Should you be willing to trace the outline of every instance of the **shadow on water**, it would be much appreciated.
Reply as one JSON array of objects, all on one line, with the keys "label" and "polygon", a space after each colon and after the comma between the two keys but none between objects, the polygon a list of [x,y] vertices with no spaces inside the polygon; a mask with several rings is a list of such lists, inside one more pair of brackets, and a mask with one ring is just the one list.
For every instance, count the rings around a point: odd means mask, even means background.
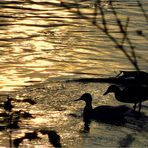
[{"label": "shadow on water", "polygon": [[[105,126],[109,125],[107,126],[112,126],[116,127],[116,130],[122,128],[127,128],[127,130],[131,130],[131,133],[127,134],[121,138],[120,136],[118,143],[117,141],[117,144],[119,148],[124,147],[130,147],[134,142],[138,140],[137,135],[138,137],[138,132],[142,133],[143,132],[148,131],[148,116],[147,116],[143,114],[139,115],[139,114],[137,115],[133,114],[133,117],[129,116],[130,117],[126,117],[126,121],[118,123],[112,122],[111,124],[110,120],[107,124],[107,122],[100,121],[102,122],[98,121],[95,120],[96,124],[97,122],[99,127],[101,122],[102,126],[104,124]],[[92,132],[90,132],[91,130],[91,122],[93,122],[93,121],[91,118],[90,120],[88,119],[84,121],[84,118],[83,120],[84,124],[84,128],[80,131],[82,135],[83,134],[88,134]],[[110,118],[109,116],[106,118]],[[108,137],[108,135],[105,136]]]},{"label": "shadow on water", "polygon": [[47,135],[50,143],[51,143],[53,147],[58,148],[56,147],[60,148],[61,146],[60,140],[60,136],[58,135],[56,131],[52,130],[38,130],[40,131],[36,131],[25,133],[25,136],[18,138],[17,138],[13,140],[13,145],[16,147],[18,147],[24,142],[22,141],[26,139],[30,141],[35,140],[37,140],[42,139],[37,135],[40,133],[44,135]]},{"label": "shadow on water", "polygon": [[[147,115],[143,114],[142,112],[140,116],[133,114],[125,117],[125,122],[121,122],[124,124],[116,124],[110,122],[91,120],[87,117],[83,122],[83,117],[82,113],[84,108],[82,104],[73,101],[86,92],[90,92],[94,97],[93,104],[101,106],[107,104],[110,106],[119,106],[115,100],[110,97],[107,100],[102,97],[102,93],[105,91],[106,87],[104,84],[90,83],[89,84],[72,82],[61,82],[57,82],[40,84],[28,87],[17,91],[16,94],[12,94],[14,99],[10,100],[6,98],[5,103],[5,108],[7,114],[1,114],[1,116],[5,116],[7,119],[12,115],[16,122],[11,122],[11,126],[7,127],[7,132],[8,129],[12,130],[11,137],[11,143],[15,144],[16,146],[21,145],[23,146],[27,144],[33,146],[40,144],[42,146],[47,146],[55,144],[65,146],[74,146],[76,147],[82,145],[83,147],[102,146],[126,146],[139,144],[144,146],[146,137],[146,133],[148,125],[147,121],[148,119]],[[0,140],[0,144],[4,146],[8,145],[8,135],[5,135],[3,139],[5,142]],[[105,119],[111,118],[107,108],[106,115]],[[1,128],[2,137],[5,133],[6,127]],[[147,113],[147,108],[143,107],[143,111]],[[131,140],[133,136],[136,140]],[[129,106],[128,109],[132,109]],[[9,114],[10,110],[12,112]],[[142,141],[144,138],[144,142]]]},{"label": "shadow on water", "polygon": [[[148,129],[148,116],[143,113],[139,113],[138,111],[134,111],[133,109],[126,106],[102,106],[104,105],[97,107],[100,108],[97,112],[97,114],[91,113],[91,115],[90,116],[90,111],[86,111],[86,107],[84,108],[82,118],[83,118],[84,128],[82,131],[88,133],[90,132],[91,126],[91,122],[93,121],[104,124],[108,125],[112,125],[120,128],[120,127],[124,127],[128,128],[132,130],[137,130],[138,132],[147,131]],[[79,118],[78,116],[74,114],[71,114],[69,115],[75,118]]]},{"label": "shadow on water", "polygon": [[[80,134],[81,134],[85,137],[90,138],[94,132],[93,126],[94,122],[96,122],[96,126],[99,126],[94,130],[98,130],[98,128],[102,128],[105,127],[104,131],[102,132],[101,132],[101,130],[97,131],[102,133],[97,134],[101,136],[100,137],[98,136],[95,140],[101,143],[101,139],[104,137],[106,139],[108,139],[109,135],[111,136],[110,138],[115,140],[117,135],[118,139],[116,145],[116,147],[120,147],[118,148],[125,147],[136,146],[135,144],[139,139],[140,132],[141,133],[143,133],[148,131],[148,116],[141,114],[140,116],[135,115],[132,117],[130,117],[130,116],[126,118],[126,122],[123,123],[119,125],[112,123],[106,123],[98,121],[88,120],[83,121],[84,124],[83,125],[82,129],[80,130]],[[110,132],[107,128],[109,127],[113,129],[112,132],[115,132],[115,134],[111,134],[111,130]],[[110,146],[113,146],[111,140]],[[107,146],[107,143],[103,145],[102,146]],[[121,137],[121,131],[123,135]],[[121,129],[126,129],[125,131]],[[142,138],[141,140],[145,137],[140,137]],[[126,132],[126,130],[128,131],[130,132]],[[79,117],[74,117],[77,118]],[[101,146],[101,144],[99,145]]]},{"label": "shadow on water", "polygon": [[[0,2],[3,14],[0,15],[1,22],[0,24],[1,30],[5,30],[6,34],[0,37],[1,45],[4,49],[0,53],[6,56],[5,60],[2,63],[1,69],[5,68],[2,73],[8,76],[14,81],[12,77],[14,71],[20,77],[25,77],[30,78],[24,81],[31,81],[33,76],[36,77],[41,77],[50,76],[43,73],[46,72],[55,75],[58,73],[62,74],[64,67],[67,74],[78,74],[95,75],[93,71],[89,72],[92,67],[96,69],[99,60],[103,61],[102,65],[103,70],[105,66],[103,62],[107,61],[111,62],[111,69],[113,66],[112,62],[116,58],[117,52],[115,54],[111,55],[110,51],[105,52],[105,56],[102,56],[105,48],[110,48],[110,43],[106,45],[107,37],[102,35],[100,31],[98,36],[94,33],[99,31],[97,30],[93,31],[90,29],[92,26],[82,23],[82,19],[93,21],[93,25],[95,24],[96,15],[94,15],[92,20],[89,12],[85,12],[86,8],[90,8],[90,5],[81,4],[84,2],[83,0],[80,4],[71,2],[67,2],[61,5],[60,2],[37,2],[30,0],[26,1],[4,1]],[[137,118],[129,116],[125,118],[127,122],[123,122],[123,124],[119,125],[109,122],[95,122],[99,124],[94,128],[93,121],[86,117],[83,123],[83,131],[88,134],[88,138],[81,138],[78,131],[82,116],[78,116],[72,113],[72,118],[69,118],[69,112],[75,112],[77,109],[80,113],[81,106],[75,105],[72,100],[76,99],[78,95],[87,92],[93,92],[93,94],[102,94],[98,90],[97,84],[89,84],[91,87],[86,84],[73,85],[69,84],[57,84],[56,86],[49,84],[33,88],[27,86],[25,90],[17,94],[18,98],[30,97],[35,99],[40,104],[33,108],[31,108],[33,112],[38,112],[35,114],[41,118],[32,119],[33,121],[29,123],[29,121],[25,122],[22,129],[27,127],[29,132],[25,132],[23,137],[14,134],[14,137],[19,136],[14,141],[16,147],[24,140],[28,139],[29,142],[35,139],[40,139],[39,135],[47,137],[51,144],[57,146],[61,147],[60,137],[55,131],[40,129],[36,130],[36,127],[47,126],[51,129],[56,127],[56,131],[60,132],[60,133],[65,141],[63,143],[68,146],[75,144],[78,146],[80,141],[82,141],[82,146],[85,139],[90,140],[91,146],[95,146],[96,143],[110,144],[110,139],[113,140],[115,138],[114,145],[118,145],[120,147],[127,147],[133,144],[137,140],[133,133],[134,132],[138,133],[136,136],[141,132],[140,138],[145,140],[146,136],[141,135],[146,132],[148,126],[147,122],[148,118],[147,115],[141,115],[141,117]],[[16,112],[12,110],[13,106],[11,104],[12,100],[8,99],[4,104],[5,113],[0,114],[10,120],[8,126],[5,125],[0,127],[3,132],[6,128],[10,130],[10,145],[12,144],[11,129],[18,129],[21,117],[25,118],[34,117],[29,113],[21,110]],[[97,23],[105,26],[102,30],[106,33],[108,33],[108,28],[106,28],[105,12],[108,16],[110,14],[110,10],[100,8],[99,10],[102,14],[101,20]],[[117,18],[118,25],[116,26],[114,22],[110,21],[113,26],[119,27],[121,31],[125,32],[129,20],[127,18],[123,27]],[[109,104],[114,104],[110,97],[108,100],[102,99],[96,101],[97,103],[104,104],[111,103]],[[63,32],[56,32],[59,28],[65,31],[66,29],[75,26],[80,26],[79,29]],[[125,132],[124,136],[119,135],[120,137],[114,137],[117,129],[122,135],[122,130]],[[33,102],[26,99],[20,101],[21,104],[28,102],[32,105]],[[56,14],[61,10],[66,13],[69,9],[70,14]],[[124,33],[121,43],[123,44],[125,39],[127,39],[126,33]],[[97,38],[101,38],[98,43],[103,40],[103,45],[98,45]],[[94,130],[95,128],[97,132],[92,137],[91,130]],[[136,64],[135,50],[132,52]],[[138,34],[142,36],[143,32],[139,29]],[[43,60],[45,63],[45,69],[42,69]],[[108,61],[106,54],[112,57]],[[90,41],[89,48],[85,43],[89,41]],[[81,40],[80,36],[85,36],[84,40]],[[84,10],[85,17],[80,13]],[[117,17],[116,11],[113,11],[115,17]],[[87,30],[82,31],[87,25],[88,25]],[[38,63],[36,65],[31,63],[34,61]],[[55,68],[53,63],[57,63],[57,67]],[[73,70],[74,63],[77,68]],[[112,33],[118,32],[112,29]],[[93,37],[95,37],[91,41],[89,37]],[[42,44],[36,44],[42,40]],[[93,57],[87,57],[89,53]],[[40,20],[37,24],[35,19]],[[33,7],[34,3],[38,8]],[[22,108],[27,108],[25,104]],[[108,129],[112,128],[116,131],[110,130]],[[73,18],[74,22],[70,20],[68,20]],[[20,64],[24,65],[19,68]],[[10,50],[6,48],[10,46]],[[68,52],[68,56],[64,54]],[[145,141],[141,144],[145,145]],[[30,28],[35,27],[35,30]],[[19,63],[17,68],[16,63]],[[5,70],[6,65],[8,69]],[[21,30],[17,30],[21,27]],[[77,45],[78,42],[81,45]],[[10,56],[12,52],[13,56]],[[87,67],[88,63],[90,67]]]},{"label": "shadow on water", "polygon": [[129,134],[124,137],[126,138],[121,139],[119,142],[119,148],[125,147],[129,147],[134,141],[135,140],[136,140],[134,136],[134,134]]},{"label": "shadow on water", "polygon": [[60,138],[60,137],[55,130],[39,129],[29,130],[28,128],[28,132],[26,132],[23,134],[25,135],[14,139],[13,137],[13,133],[15,130],[19,130],[21,129],[19,123],[22,122],[22,119],[26,119],[28,120],[32,118],[35,118],[28,112],[27,112],[24,110],[23,109],[15,111],[16,106],[12,104],[17,103],[27,103],[31,105],[35,105],[37,103],[32,99],[28,99],[30,98],[24,99],[18,99],[12,98],[8,95],[2,95],[0,96],[6,97],[6,101],[5,98],[3,102],[1,99],[1,106],[3,109],[3,110],[0,114],[0,132],[5,132],[8,134],[9,146],[10,148],[14,147],[13,146],[17,148],[18,147],[22,144],[24,140],[28,140],[30,141],[42,139],[42,138],[39,137],[39,133],[41,133],[43,135],[47,135],[50,143],[54,146],[52,147],[61,147]]}]

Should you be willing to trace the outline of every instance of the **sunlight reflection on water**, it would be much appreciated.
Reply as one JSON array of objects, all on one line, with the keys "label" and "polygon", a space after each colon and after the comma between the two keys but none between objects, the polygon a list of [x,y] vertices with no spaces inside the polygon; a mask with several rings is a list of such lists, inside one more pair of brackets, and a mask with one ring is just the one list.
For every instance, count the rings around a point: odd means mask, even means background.
[{"label": "sunlight reflection on water", "polygon": [[[27,85],[41,81],[53,77],[69,76],[74,78],[79,77],[101,77],[115,75],[121,70],[130,70],[133,68],[121,52],[114,48],[114,44],[100,31],[89,22],[75,15],[70,11],[64,8],[60,5],[58,0],[28,0],[24,1],[18,0],[12,1],[6,0],[0,2],[0,59],[0,90],[5,91],[12,90],[23,85]],[[35,100],[37,104],[33,106],[21,104],[15,106],[16,108],[25,110],[30,112],[34,118],[27,120],[25,119],[20,122],[20,129],[13,130],[12,139],[22,136],[25,132],[47,128],[49,130],[57,130],[61,138],[61,143],[66,147],[111,147],[109,146],[118,147],[127,142],[131,143],[131,147],[136,147],[147,146],[147,122],[143,119],[138,120],[134,118],[133,124],[120,127],[100,123],[92,122],[89,134],[83,132],[84,126],[82,115],[82,111],[84,107],[84,102],[77,103],[73,101],[79,98],[85,92],[90,92],[93,97],[93,106],[104,105],[117,105],[121,102],[117,102],[112,95],[104,97],[102,95],[106,88],[107,84],[89,83],[90,84],[74,83],[64,83],[49,83],[38,86],[26,87],[22,90],[17,90],[16,99],[31,98]],[[126,20],[126,16],[131,16],[129,28],[129,34],[132,40],[138,48],[137,49],[140,65],[143,70],[147,70],[147,57],[148,53],[147,48],[147,25],[141,13],[137,11],[139,9],[134,1],[120,1],[114,1],[114,4],[123,20]],[[47,135],[40,134],[43,140],[33,141],[25,140],[21,147],[51,147]],[[116,38],[121,39],[121,35],[115,30],[118,28],[111,14],[111,10],[105,4],[105,11],[111,31],[115,33]],[[0,132],[0,146],[9,147],[9,138],[8,131]],[[89,16],[91,15],[91,1],[81,1],[82,10]],[[136,31],[142,29],[144,36],[137,36]],[[145,0],[141,0],[144,5],[146,11],[148,2]],[[147,108],[143,108],[143,112],[147,115]],[[135,137],[135,141],[131,140]]]},{"label": "sunlight reflection on water", "polygon": [[[24,136],[25,133],[31,132],[35,130],[37,131],[44,130],[56,130],[60,136],[61,140],[62,146],[67,147],[73,148],[78,147],[118,147],[125,144],[131,143],[131,146],[136,147],[145,147],[147,143],[147,127],[148,129],[146,118],[134,119],[122,126],[118,126],[92,121],[90,125],[90,132],[84,132],[84,126],[82,113],[85,105],[84,101],[80,102],[73,101],[78,98],[85,92],[90,92],[93,97],[93,107],[100,105],[111,105],[115,106],[121,104],[118,102],[110,95],[106,97],[101,96],[105,90],[108,84],[91,83],[87,84],[81,83],[65,83],[55,82],[51,83],[48,83],[40,86],[40,85],[29,87],[18,91],[16,95],[16,99],[30,98],[34,99],[38,103],[32,106],[28,104],[22,103],[16,104],[16,109],[20,109],[28,111],[35,118],[26,119],[22,119],[20,123],[19,122],[20,128],[18,129],[14,129],[12,132],[12,139]],[[38,136],[43,139],[31,140],[25,140],[21,143],[22,147],[45,147],[49,147],[52,145],[48,141],[48,136],[38,133]],[[0,137],[4,137],[0,141],[1,145],[9,146],[9,141],[8,131],[0,133]],[[142,111],[147,115],[147,109],[142,107]],[[136,139],[133,142],[132,139]]]},{"label": "sunlight reflection on water", "polygon": [[[12,90],[19,86],[28,85],[34,82],[39,82],[50,77],[66,76],[79,77],[109,76],[118,73],[119,70],[128,70],[133,68],[121,52],[114,48],[114,44],[100,31],[88,22],[80,18],[61,6],[58,0],[47,1],[16,1],[16,3],[6,0],[5,3],[1,3],[2,7],[0,11],[2,15],[0,17],[1,21],[0,30],[0,68],[1,72],[0,81],[0,91]],[[145,56],[148,54],[147,49],[147,40],[142,37],[138,37],[135,33],[135,30],[142,29],[146,37],[147,33],[147,26],[141,13],[137,11],[138,9],[135,2],[122,2],[118,1],[113,4],[117,7],[121,17],[125,20],[127,16],[131,16],[131,23],[129,29],[131,37],[139,49],[138,53],[140,65],[143,70],[147,70],[146,64],[148,59],[140,58]],[[106,11],[106,15],[109,23],[109,28],[116,32],[117,27],[115,22],[112,20],[112,16],[109,9],[105,7]],[[85,6],[87,7],[81,10],[89,15],[91,14],[90,1],[81,2],[81,6]],[[114,34],[120,39],[119,32]],[[148,3],[143,0],[142,3]],[[146,5],[143,6],[146,10]],[[136,17],[132,17],[136,14]]]}]

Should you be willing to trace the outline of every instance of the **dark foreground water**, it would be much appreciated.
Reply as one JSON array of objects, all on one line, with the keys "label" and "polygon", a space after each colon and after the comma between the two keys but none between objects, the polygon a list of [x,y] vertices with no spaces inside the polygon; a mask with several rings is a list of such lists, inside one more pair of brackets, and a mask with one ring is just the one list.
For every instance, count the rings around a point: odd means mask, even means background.
[{"label": "dark foreground water", "polygon": [[[71,9],[66,8],[60,5],[60,0],[17,0],[13,1],[7,0],[1,0],[0,3],[0,90],[5,91],[14,90],[14,89],[23,85],[28,85],[34,82],[42,81],[50,77],[68,76],[77,77],[101,77],[115,75],[121,70],[131,70],[133,67],[121,51],[116,48],[114,43],[101,31],[92,24],[90,19],[86,18],[85,19],[76,14],[76,8],[75,3],[79,1],[79,10],[86,16],[90,18],[92,15],[94,8],[94,0],[90,1],[77,0],[65,1],[71,4],[66,3]],[[148,52],[147,47],[148,31],[147,22],[143,14],[136,1],[130,0],[114,0],[113,4],[124,24],[126,24],[127,17],[130,17],[128,28],[128,34],[131,39],[132,43],[136,48],[136,55],[138,59],[141,70],[148,70],[147,65],[147,58]],[[102,0],[101,6],[104,10],[104,12],[108,21],[108,27],[110,31],[118,40],[122,40],[122,36],[119,32],[119,27],[118,27],[109,5],[108,5],[107,0]],[[147,14],[148,4],[147,0],[140,0]],[[136,33],[140,30],[144,31],[141,36]],[[97,24],[101,25],[99,17]],[[128,45],[125,45],[129,51]]]},{"label": "dark foreground water", "polygon": [[[119,126],[92,121],[90,125],[90,132],[84,132],[84,125],[83,120],[82,113],[84,106],[84,102],[79,102],[73,101],[79,98],[83,93],[88,92],[92,94],[93,98],[93,106],[95,107],[101,105],[110,105],[115,106],[123,103],[118,102],[114,99],[113,95],[104,96],[102,95],[105,91],[108,85],[108,84],[89,83],[87,84],[71,82],[63,82],[57,81],[49,83],[49,82],[43,84],[37,85],[20,90],[10,95],[18,99],[27,98],[31,98],[37,102],[37,104],[32,106],[26,103],[19,103],[15,106],[17,110],[21,109],[29,112],[35,117],[27,120],[22,119],[19,124],[20,128],[12,130],[11,136],[12,140],[19,138],[23,136],[28,132],[38,131],[42,129],[50,130],[54,130],[60,135],[61,139],[61,143],[63,147],[74,148],[81,148],[113,147],[117,148],[124,147],[132,147],[143,148],[148,146],[148,140],[147,142],[148,134],[148,121],[147,102],[143,103],[142,111],[142,115],[138,118],[132,117],[127,117],[127,124]],[[53,146],[49,143],[47,135],[43,135],[39,132],[38,136],[43,139],[28,141],[30,140],[25,140],[21,143],[20,147],[35,147],[33,148],[40,147],[44,148]],[[9,147],[9,131],[0,132],[0,145],[5,147]],[[132,108],[132,105],[126,104]]]},{"label": "dark foreground water", "polygon": [[[90,130],[88,133],[83,133],[84,125],[82,115],[84,104],[83,102],[73,102],[85,92],[91,93],[94,99],[92,104],[95,106],[108,104],[109,105],[119,105],[120,103],[116,101],[112,95],[102,96],[109,84],[90,83],[86,84],[81,83],[57,81],[51,82],[52,78],[63,77],[73,78],[88,77],[103,77],[116,75],[121,70],[132,70],[133,66],[129,62],[125,56],[115,46],[113,42],[108,39],[108,37],[99,30],[87,19],[86,20],[75,14],[75,8],[68,9],[60,5],[59,0],[17,0],[13,1],[7,0],[2,0],[0,3],[0,87],[1,93],[23,86],[46,80],[43,84],[27,87],[11,93],[11,96],[18,99],[27,98],[31,98],[38,103],[32,106],[26,103],[22,103],[15,104],[17,109],[29,111],[35,118],[27,120],[22,120],[19,124],[20,128],[12,130],[11,135],[8,129],[0,132],[0,147],[10,147],[10,135],[13,140],[24,135],[25,132],[30,132],[41,129],[56,130],[61,138],[61,143],[64,147],[77,148],[82,147],[86,148],[105,147],[148,147],[148,121],[147,102],[143,103],[142,111],[143,115],[138,119],[130,117],[124,126],[117,126],[91,121]],[[131,17],[128,29],[129,35],[133,43],[136,47],[136,54],[141,69],[147,71],[147,58],[148,52],[147,47],[148,31],[147,22],[136,1],[130,0],[115,0],[113,3],[125,25],[127,16]],[[24,140],[20,147],[42,148],[53,147],[48,141],[47,135],[38,134],[42,139],[32,141]],[[116,38],[120,39],[122,38],[118,31],[118,27],[115,22],[109,6],[105,0],[103,0],[102,6],[108,19],[109,27]],[[83,1],[77,0],[81,2],[79,8],[86,16],[91,16],[93,8],[93,1]],[[148,9],[148,4],[147,0],[141,0],[146,13]],[[137,35],[137,30],[142,30],[142,35]],[[2,103],[5,97],[0,97]],[[66,2],[77,2],[75,0]]]}]

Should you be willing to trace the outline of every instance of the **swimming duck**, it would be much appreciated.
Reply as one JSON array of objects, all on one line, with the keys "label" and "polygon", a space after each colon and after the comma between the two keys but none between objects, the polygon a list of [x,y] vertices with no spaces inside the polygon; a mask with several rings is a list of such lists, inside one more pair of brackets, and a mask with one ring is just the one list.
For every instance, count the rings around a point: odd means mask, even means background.
[{"label": "swimming duck", "polygon": [[134,107],[133,105],[134,111],[136,110],[136,106],[139,102],[139,113],[141,109],[141,103],[144,101],[148,100],[148,87],[144,86],[133,86],[125,87],[122,91],[118,86],[114,85],[110,85],[112,86],[109,86],[107,90],[103,95],[105,95],[109,93],[114,93],[115,95],[115,97],[118,101],[128,103],[134,103]]},{"label": "swimming duck", "polygon": [[96,107],[93,109],[92,104],[92,97],[90,93],[85,93],[78,99],[74,101],[79,101],[81,100],[85,101],[86,104],[83,111],[83,121],[86,122],[88,120],[92,119],[106,123],[115,124],[120,124],[126,121],[125,120],[124,118],[126,113],[131,110],[130,108],[124,105],[116,106],[103,105]]}]

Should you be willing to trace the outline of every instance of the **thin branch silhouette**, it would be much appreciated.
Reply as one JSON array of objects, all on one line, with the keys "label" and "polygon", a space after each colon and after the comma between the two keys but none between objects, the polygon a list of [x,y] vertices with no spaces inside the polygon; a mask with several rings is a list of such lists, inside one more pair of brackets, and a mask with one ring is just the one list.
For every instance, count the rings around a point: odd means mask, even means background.
[{"label": "thin branch silhouette", "polygon": [[[72,6],[69,7],[68,3],[65,2],[63,6],[64,7],[70,11],[71,13],[75,14],[89,22],[93,24],[93,25],[104,33],[106,34],[106,35],[115,45],[125,56],[131,64],[132,64],[136,71],[140,71],[140,69],[138,61],[139,56],[137,54],[135,50],[136,48],[134,44],[135,43],[132,43],[131,39],[128,34],[128,28],[130,21],[130,19],[127,15],[126,21],[124,26],[122,20],[119,16],[117,11],[116,10],[113,5],[113,2],[108,2],[109,5],[111,10],[110,12],[112,13],[119,28],[119,32],[122,36],[121,41],[117,41],[119,40],[117,38],[113,36],[108,27],[108,22],[105,16],[105,11],[103,7],[101,6],[101,2],[100,0],[96,0],[98,1],[94,2],[94,10],[92,16],[86,16],[85,14],[81,12],[80,7],[82,5],[77,3],[79,2],[74,2],[77,4],[77,8],[76,9],[72,9]],[[140,7],[144,17],[148,23],[148,17],[143,7],[143,6],[139,0],[137,0],[137,3],[139,7]],[[101,16],[101,22],[102,25],[99,24],[100,22],[98,24],[97,21],[98,21],[96,17]],[[129,49],[127,51],[127,47],[123,45],[126,43],[127,43]],[[98,14],[98,9],[101,12],[99,13]]]}]

